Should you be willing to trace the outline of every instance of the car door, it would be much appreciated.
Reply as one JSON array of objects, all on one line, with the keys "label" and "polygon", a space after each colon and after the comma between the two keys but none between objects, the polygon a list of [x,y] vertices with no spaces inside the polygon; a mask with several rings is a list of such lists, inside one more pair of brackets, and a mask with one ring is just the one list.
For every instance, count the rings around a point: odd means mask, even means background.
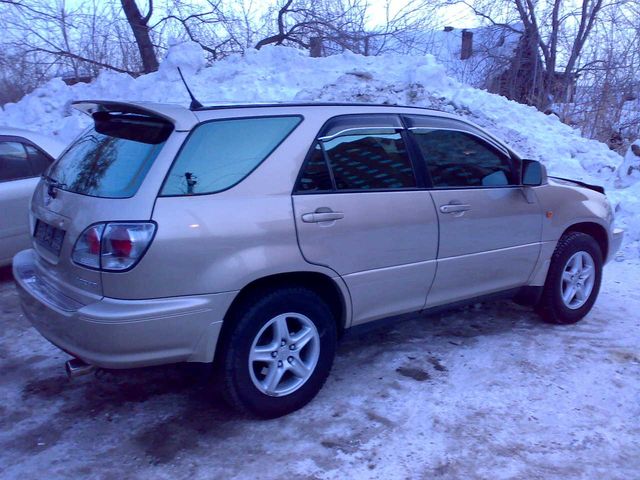
[{"label": "car door", "polygon": [[412,116],[407,118],[411,137],[422,154],[431,186],[431,193],[439,220],[439,246],[436,276],[425,306],[435,306],[518,287],[527,283],[539,256],[542,228],[541,208],[533,193],[520,185],[519,161],[513,158],[505,148],[482,131],[461,121],[423,116]]},{"label": "car door", "polygon": [[424,190],[407,151],[406,134],[398,115],[348,115],[332,118],[322,129],[303,166],[292,198],[300,248],[307,261],[330,267],[345,280],[351,295],[354,324],[382,317],[421,309],[434,276],[438,237],[437,216],[428,191]]},{"label": "car door", "polygon": [[8,264],[15,253],[30,246],[29,235],[28,206],[31,197],[38,182],[40,174],[49,163],[48,157],[29,143],[13,137],[0,137],[0,208],[3,212],[0,216],[0,265]]}]

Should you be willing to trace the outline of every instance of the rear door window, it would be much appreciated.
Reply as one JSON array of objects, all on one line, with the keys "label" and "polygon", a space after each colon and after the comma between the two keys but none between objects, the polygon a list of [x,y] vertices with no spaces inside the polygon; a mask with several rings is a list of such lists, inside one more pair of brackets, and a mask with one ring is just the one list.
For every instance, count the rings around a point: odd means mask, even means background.
[{"label": "rear door window", "polygon": [[295,193],[310,193],[328,191],[375,191],[413,189],[418,185],[416,173],[406,147],[404,126],[398,115],[380,114],[351,114],[333,117],[325,123],[302,169],[295,189]]},{"label": "rear door window", "polygon": [[316,192],[329,191],[333,189],[332,179],[324,153],[320,144],[317,142],[307,162],[304,167],[299,180],[297,188],[297,192]]},{"label": "rear door window", "polygon": [[0,142],[0,182],[7,181],[16,180],[35,176],[34,172],[32,171],[24,145],[19,142],[8,142]]},{"label": "rear door window", "polygon": [[211,121],[197,126],[190,135],[171,168],[160,195],[169,196],[177,196],[215,193],[230,188],[240,182],[264,161],[297,126],[303,118],[299,116],[241,118]]},{"label": "rear door window", "polygon": [[335,181],[337,190],[381,190],[411,188],[417,186],[411,163],[409,158],[400,132],[393,133],[347,134],[322,142],[322,146],[326,152]]},{"label": "rear door window", "polygon": [[84,132],[52,167],[48,175],[54,181],[58,183],[63,190],[90,196],[109,198],[129,198],[135,194],[157,156],[162,149],[166,140],[173,130],[173,126],[164,120],[133,114],[105,114],[94,114],[95,125]]},{"label": "rear door window", "polygon": [[32,145],[26,144],[25,146],[28,155],[32,170],[34,171],[34,174],[39,175],[43,173],[51,164],[52,159],[43,152],[37,148]]}]

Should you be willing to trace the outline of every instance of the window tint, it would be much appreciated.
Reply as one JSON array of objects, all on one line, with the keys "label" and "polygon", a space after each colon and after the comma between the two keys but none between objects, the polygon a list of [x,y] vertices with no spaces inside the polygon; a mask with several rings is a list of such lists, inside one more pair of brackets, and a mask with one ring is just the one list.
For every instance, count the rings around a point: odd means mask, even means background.
[{"label": "window tint", "polygon": [[323,142],[336,183],[336,187],[340,190],[396,189],[416,187],[416,183],[411,164],[402,138],[400,133],[390,133],[388,134],[357,134],[341,136]]},{"label": "window tint", "polygon": [[447,130],[434,130],[430,131],[418,131],[414,133],[418,145],[425,159],[434,187],[447,187],[502,186],[515,184],[512,173],[510,159],[476,137],[467,133]]},{"label": "window tint", "polygon": [[0,181],[6,181],[13,180],[35,176],[30,167],[25,149],[23,144],[18,142],[0,142]]},{"label": "window tint", "polygon": [[304,168],[298,184],[297,191],[307,192],[312,191],[325,191],[332,190],[332,183],[330,173],[321,148],[320,144],[316,144],[312,153]]},{"label": "window tint", "polygon": [[25,145],[34,174],[39,175],[41,174],[50,166],[51,162],[49,158],[41,151],[35,147],[31,145]]},{"label": "window tint", "polygon": [[[159,143],[147,143],[104,134],[90,128],[82,134],[50,170],[49,175],[52,179],[61,184],[61,189],[90,196],[110,198],[129,198],[135,194],[151,166],[164,145],[164,141]],[[134,124],[128,127],[135,129]]]},{"label": "window tint", "polygon": [[214,193],[231,187],[244,178],[266,158],[293,130],[300,123],[301,118],[297,116],[288,117],[266,117],[213,121],[199,125],[191,134],[183,147],[170,171],[162,191],[162,195],[184,195]]}]

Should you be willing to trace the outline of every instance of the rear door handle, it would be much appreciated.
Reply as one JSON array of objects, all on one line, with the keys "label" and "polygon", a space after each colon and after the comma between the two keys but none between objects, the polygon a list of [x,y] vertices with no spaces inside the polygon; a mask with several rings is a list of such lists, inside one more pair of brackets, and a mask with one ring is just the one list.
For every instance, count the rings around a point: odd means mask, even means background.
[{"label": "rear door handle", "polygon": [[471,205],[465,204],[446,204],[448,205],[444,205],[440,206],[440,211],[445,214],[464,212],[469,210],[471,209]]},{"label": "rear door handle", "polygon": [[328,222],[338,220],[344,218],[344,213],[340,212],[326,211],[317,211],[313,213],[307,213],[302,215],[302,221],[306,223],[313,223]]}]

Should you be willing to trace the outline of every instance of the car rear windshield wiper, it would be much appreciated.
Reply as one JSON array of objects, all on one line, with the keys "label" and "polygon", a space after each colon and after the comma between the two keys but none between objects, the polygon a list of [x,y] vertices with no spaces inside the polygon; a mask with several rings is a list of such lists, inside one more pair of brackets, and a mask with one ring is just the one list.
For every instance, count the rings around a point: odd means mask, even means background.
[{"label": "car rear windshield wiper", "polygon": [[42,174],[41,177],[46,181],[48,188],[47,192],[49,196],[55,198],[57,189],[64,189],[67,185],[54,179],[50,176],[46,174]]}]

